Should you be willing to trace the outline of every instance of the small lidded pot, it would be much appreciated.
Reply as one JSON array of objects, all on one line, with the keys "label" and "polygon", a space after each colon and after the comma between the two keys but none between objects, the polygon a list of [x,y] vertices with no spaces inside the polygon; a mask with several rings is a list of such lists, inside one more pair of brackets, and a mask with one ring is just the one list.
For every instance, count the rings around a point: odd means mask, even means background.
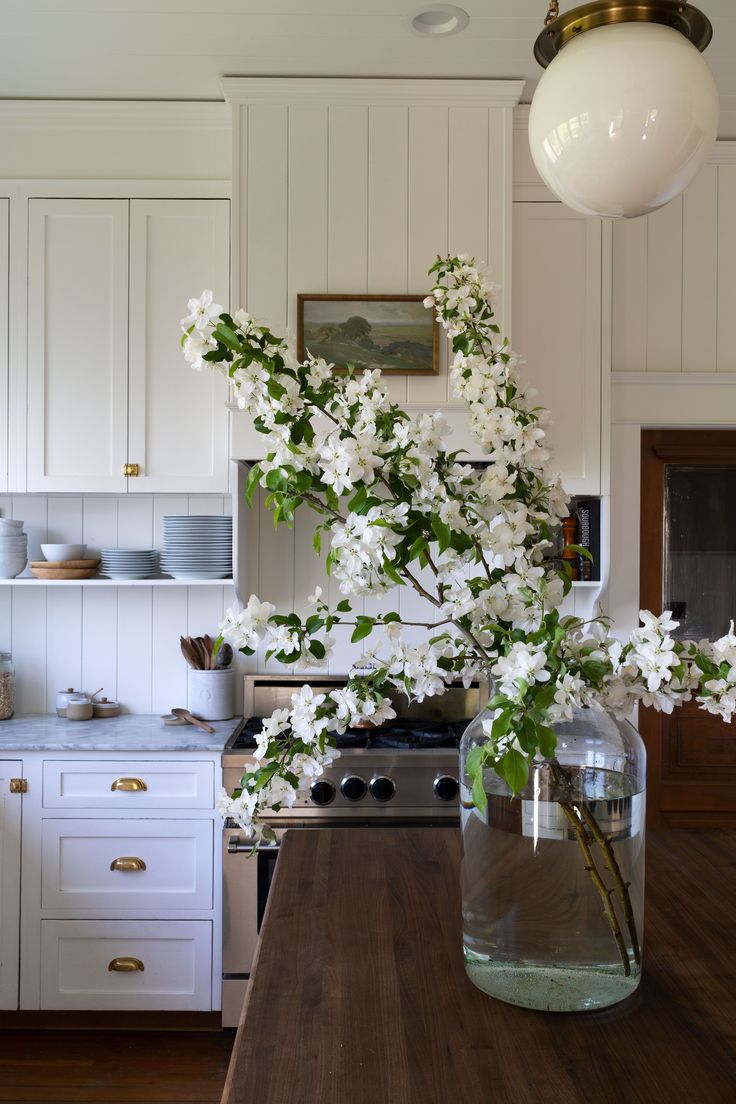
[{"label": "small lidded pot", "polygon": [[56,697],[56,713],[58,717],[67,717],[67,705],[70,698],[72,696],[79,693],[72,688],[68,688],[65,690],[57,692]]},{"label": "small lidded pot", "polygon": [[101,718],[114,717],[120,715],[121,710],[118,702],[114,701],[110,701],[105,697],[93,702],[93,709],[94,717]]},{"label": "small lidded pot", "polygon": [[66,715],[68,720],[81,721],[91,720],[93,716],[93,705],[88,695],[80,693],[70,695],[68,700],[66,710]]}]

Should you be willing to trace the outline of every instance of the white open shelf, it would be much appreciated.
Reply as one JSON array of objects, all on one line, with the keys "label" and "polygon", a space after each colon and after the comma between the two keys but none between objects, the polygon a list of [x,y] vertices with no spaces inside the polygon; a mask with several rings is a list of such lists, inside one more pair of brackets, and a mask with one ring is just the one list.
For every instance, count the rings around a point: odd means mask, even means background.
[{"label": "white open shelf", "polygon": [[128,586],[228,586],[233,584],[233,578],[211,579],[179,579],[175,578],[125,579],[111,579],[96,577],[85,579],[67,579],[45,580],[28,577],[7,579],[0,579],[0,585],[21,586],[90,586],[94,587],[111,586],[121,587]]},{"label": "white open shelf", "polygon": [[572,581],[572,588],[601,588],[602,584],[600,580],[593,580],[581,581]]}]

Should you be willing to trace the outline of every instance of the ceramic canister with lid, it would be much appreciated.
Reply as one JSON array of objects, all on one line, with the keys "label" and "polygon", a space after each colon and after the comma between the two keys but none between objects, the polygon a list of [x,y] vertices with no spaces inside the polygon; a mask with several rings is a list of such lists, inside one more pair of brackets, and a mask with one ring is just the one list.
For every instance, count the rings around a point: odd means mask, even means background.
[{"label": "ceramic canister with lid", "polygon": [[71,688],[67,688],[66,690],[58,691],[56,695],[56,699],[55,704],[57,716],[62,717],[67,717],[67,705],[71,696],[81,693]]},{"label": "ceramic canister with lid", "polygon": [[70,695],[66,709],[66,715],[68,720],[81,721],[90,720],[93,716],[93,705],[91,700],[87,694],[78,693]]}]

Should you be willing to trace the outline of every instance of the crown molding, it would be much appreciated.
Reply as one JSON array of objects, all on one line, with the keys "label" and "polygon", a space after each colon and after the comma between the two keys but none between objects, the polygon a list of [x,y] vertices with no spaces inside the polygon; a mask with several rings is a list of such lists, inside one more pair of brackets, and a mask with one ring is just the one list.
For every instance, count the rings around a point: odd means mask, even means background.
[{"label": "crown molding", "polygon": [[683,372],[619,372],[611,372],[612,392],[612,424],[628,424],[642,426],[733,426],[734,394],[736,390],[736,372],[711,373]]},{"label": "crown molding", "polygon": [[45,128],[64,127],[78,129],[156,130],[215,129],[229,130],[231,126],[231,110],[229,104],[216,101],[166,101],[0,100],[0,128]]},{"label": "crown molding", "polygon": [[332,104],[426,106],[454,106],[498,108],[514,108],[525,87],[525,80],[349,78],[222,77],[221,85],[225,98],[233,104],[328,105]]}]

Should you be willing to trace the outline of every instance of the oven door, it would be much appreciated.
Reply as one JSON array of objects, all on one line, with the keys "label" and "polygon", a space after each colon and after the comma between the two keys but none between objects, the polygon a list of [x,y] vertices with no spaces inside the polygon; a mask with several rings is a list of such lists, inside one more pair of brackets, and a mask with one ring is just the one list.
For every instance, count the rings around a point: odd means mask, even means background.
[{"label": "oven door", "polygon": [[278,845],[260,848],[252,855],[253,845],[246,833],[237,827],[225,826],[223,838],[223,933],[222,990],[223,1026],[237,1026],[256,950],[259,932],[278,853]]}]

